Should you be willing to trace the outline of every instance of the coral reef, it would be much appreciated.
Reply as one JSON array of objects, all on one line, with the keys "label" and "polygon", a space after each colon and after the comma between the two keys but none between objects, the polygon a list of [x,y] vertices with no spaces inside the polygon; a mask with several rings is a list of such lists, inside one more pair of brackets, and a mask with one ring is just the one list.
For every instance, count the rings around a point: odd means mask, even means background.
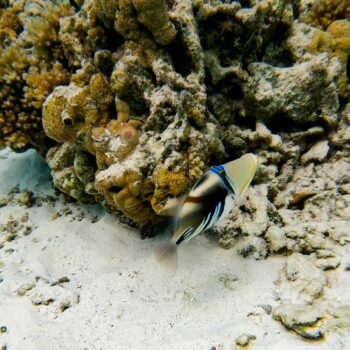
[{"label": "coral reef", "polygon": [[[330,307],[325,301],[323,293],[329,288],[325,270],[338,270],[343,263],[341,248],[350,242],[348,226],[350,218],[350,38],[350,2],[346,0],[263,0],[259,1],[193,0],[119,0],[51,1],[2,0],[0,6],[0,148],[7,146],[20,151],[30,145],[45,154],[56,188],[83,203],[99,202],[126,222],[145,228],[158,223],[173,210],[174,205],[209,167],[253,151],[258,156],[259,166],[246,200],[231,212],[228,218],[213,229],[222,248],[235,248],[241,256],[263,259],[273,254],[287,255],[285,268],[278,283],[279,304],[273,308],[273,317],[304,338],[317,339],[339,327],[347,327],[348,307],[337,301]],[[244,333],[236,342],[244,346],[254,338]],[[226,287],[231,290],[234,282],[225,280]]]},{"label": "coral reef", "polygon": [[327,31],[317,30],[314,34],[312,41],[309,47],[310,52],[314,53],[321,52],[328,52],[330,57],[336,57],[339,61],[341,65],[341,75],[338,82],[340,95],[342,96],[345,94],[348,80],[347,75],[347,69],[348,59],[350,51],[350,21],[346,20],[338,20],[334,21],[328,26]]},{"label": "coral reef", "polygon": [[41,126],[41,108],[45,99],[55,86],[67,83],[69,75],[64,66],[64,58],[58,36],[59,19],[72,13],[72,9],[66,1],[52,2],[38,2],[30,5],[21,1],[16,2],[0,11],[0,30],[1,36],[0,45],[1,49],[0,58],[0,85],[2,86],[0,94],[0,147],[8,146],[14,149],[21,150],[30,144],[40,150],[45,145],[44,136]]},{"label": "coral reef", "polygon": [[[160,215],[167,213],[175,199],[184,195],[209,166],[252,151],[259,155],[260,165],[246,205],[218,229],[221,245],[228,247],[236,244],[240,254],[263,258],[274,252],[303,252],[311,245],[320,249],[318,235],[330,229],[334,216],[344,221],[344,211],[335,212],[327,203],[348,200],[340,193],[339,172],[331,182],[318,180],[333,166],[345,167],[348,133],[347,105],[350,91],[348,84],[349,30],[347,2],[273,0],[251,1],[188,0],[184,1],[104,0],[77,2],[73,5],[64,0],[58,2],[37,0],[33,2],[7,1],[0,13],[0,25],[2,52],[0,56],[0,76],[5,87],[1,92],[1,147],[8,145],[15,149],[26,147],[29,143],[38,148],[49,145],[42,138],[41,124],[46,135],[55,143],[47,155],[56,187],[80,201],[100,201],[113,212],[121,213],[141,225],[160,220]],[[312,232],[306,222],[314,208],[326,204],[328,226]],[[296,234],[292,225],[301,221],[302,230]]]}]

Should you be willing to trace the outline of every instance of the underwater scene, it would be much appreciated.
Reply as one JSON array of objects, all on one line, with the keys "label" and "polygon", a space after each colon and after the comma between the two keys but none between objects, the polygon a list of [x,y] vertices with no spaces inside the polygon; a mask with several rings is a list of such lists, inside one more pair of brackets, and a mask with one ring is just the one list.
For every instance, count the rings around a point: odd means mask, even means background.
[{"label": "underwater scene", "polygon": [[346,350],[350,350],[350,0],[0,0],[0,350]]}]

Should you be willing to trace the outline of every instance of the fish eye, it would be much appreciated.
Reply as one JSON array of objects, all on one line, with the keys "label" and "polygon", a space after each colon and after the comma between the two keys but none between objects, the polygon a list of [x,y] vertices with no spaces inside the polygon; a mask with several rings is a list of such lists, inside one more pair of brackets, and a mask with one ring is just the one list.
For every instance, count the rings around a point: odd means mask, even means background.
[{"label": "fish eye", "polygon": [[71,118],[67,117],[65,117],[64,119],[63,117],[63,121],[62,119],[64,125],[69,127],[70,126],[74,125],[73,124],[73,120]]}]

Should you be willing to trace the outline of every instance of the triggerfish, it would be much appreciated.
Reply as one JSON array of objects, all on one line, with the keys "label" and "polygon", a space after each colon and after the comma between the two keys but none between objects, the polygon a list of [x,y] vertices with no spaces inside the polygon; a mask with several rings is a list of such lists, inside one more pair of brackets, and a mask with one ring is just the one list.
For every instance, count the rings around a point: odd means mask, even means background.
[{"label": "triggerfish", "polygon": [[257,157],[253,154],[246,154],[237,159],[224,164],[211,167],[196,183],[178,209],[173,221],[173,235],[171,239],[162,243],[157,247],[155,252],[157,260],[171,270],[175,271],[177,266],[177,248],[180,244],[193,238],[202,232],[210,228],[220,220],[226,217],[243,195],[252,180],[257,168]]}]

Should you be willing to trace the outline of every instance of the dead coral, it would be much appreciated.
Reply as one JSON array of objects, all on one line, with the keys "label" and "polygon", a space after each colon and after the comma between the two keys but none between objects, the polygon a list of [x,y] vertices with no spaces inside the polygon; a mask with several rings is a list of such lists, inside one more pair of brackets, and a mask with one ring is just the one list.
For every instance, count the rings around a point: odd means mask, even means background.
[{"label": "dead coral", "polygon": [[152,34],[154,36],[155,42],[161,45],[168,45],[173,40],[177,33],[174,26],[170,20],[167,11],[167,5],[165,0],[132,0],[132,4],[136,10],[137,14],[137,18],[139,22],[143,24]]},{"label": "dead coral", "polygon": [[0,8],[0,46],[3,47],[7,44],[13,41],[17,38],[18,34],[22,28],[21,22],[19,17],[19,13],[23,10],[23,2],[19,2],[10,7]]},{"label": "dead coral", "polygon": [[113,1],[99,0],[96,4],[97,15],[102,19],[107,26],[111,26],[113,21],[115,29],[126,39],[138,40],[146,35],[139,24],[143,24],[152,34],[156,43],[162,45],[169,45],[176,35],[176,30],[169,18],[166,0],[153,0],[149,1],[141,0],[129,0]]},{"label": "dead coral", "polygon": [[[117,119],[111,119],[104,129],[101,125],[93,130],[93,135],[96,151],[97,160],[100,168],[105,168],[116,162],[125,160],[129,154],[133,151],[139,142],[140,131],[142,124],[139,120],[129,118],[130,114],[129,106],[123,101],[117,98],[115,102],[117,113]],[[114,157],[114,153],[110,152],[110,148],[114,150],[116,154],[116,158]]]},{"label": "dead coral", "polygon": [[[336,129],[327,135],[326,131],[321,127],[312,127],[304,131],[296,131],[282,132],[278,135],[271,133],[261,121],[253,130],[231,126],[225,131],[224,142],[227,150],[239,155],[243,152],[253,152],[259,156],[259,166],[255,179],[256,185],[251,187],[247,195],[247,200],[242,208],[231,213],[229,219],[218,226],[219,244],[226,248],[235,246],[239,253],[257,258],[276,252],[292,252],[309,253],[333,249],[336,244],[345,245],[350,239],[345,227],[350,216],[349,207],[349,163],[349,103],[342,112]],[[340,264],[336,259],[328,261],[320,261],[316,264],[324,269]]]},{"label": "dead coral", "polygon": [[114,67],[111,77],[111,87],[113,92],[121,99],[130,105],[133,111],[140,113],[140,111],[144,110],[148,104],[146,97],[150,95],[155,86],[153,83],[151,73],[149,69],[156,54],[154,43],[145,40],[140,44],[128,43],[122,48],[121,55],[122,55]]},{"label": "dead coral", "polygon": [[[296,209],[313,200],[314,188],[290,194],[291,198],[280,200],[279,192],[289,191],[289,183],[299,167],[303,168],[316,158],[320,164],[335,160],[332,147],[337,147],[338,157],[344,157],[346,149],[339,137],[347,138],[347,122],[344,118],[339,122],[339,112],[343,107],[338,93],[346,90],[343,83],[347,66],[347,26],[333,21],[327,32],[334,46],[327,46],[326,39],[314,44],[315,51],[310,48],[317,29],[295,20],[303,4],[287,0],[237,1],[198,0],[194,1],[134,0],[87,0],[76,13],[63,1],[46,6],[38,0],[26,8],[29,24],[37,28],[37,33],[25,29],[26,38],[33,37],[32,57],[46,57],[51,62],[49,66],[39,66],[31,61],[25,62],[24,76],[27,80],[23,100],[34,109],[39,107],[47,94],[64,77],[70,85],[57,87],[45,101],[43,109],[43,123],[45,132],[57,142],[73,144],[79,152],[89,152],[96,160],[95,185],[108,208],[116,212],[120,210],[131,219],[142,224],[152,221],[167,208],[169,199],[182,195],[207,169],[211,163],[220,163],[250,151],[259,155],[259,169],[255,178],[257,186],[252,193],[267,200],[254,201],[251,194],[244,224],[239,220],[225,231],[242,238],[240,252],[261,258],[273,251],[300,251],[311,245],[319,247],[319,232],[307,238],[303,228],[298,241],[292,223]],[[53,13],[39,23],[40,11],[47,8]],[[76,170],[67,173],[67,184],[80,176]],[[63,191],[70,192],[73,188],[63,186],[64,177],[60,176],[58,184]],[[339,123],[339,133],[330,138],[329,131]],[[51,68],[59,79],[46,78]],[[244,237],[248,231],[255,234],[244,242]],[[57,7],[62,7],[63,18],[59,18]],[[49,86],[39,84],[40,80],[48,80]],[[44,33],[44,27],[52,22],[51,28]],[[65,167],[53,169],[53,174],[60,172]],[[302,215],[309,215],[310,206]],[[80,193],[83,187],[76,181]],[[73,75],[65,75],[67,68]],[[284,244],[275,241],[278,236]],[[338,203],[339,198],[331,198]]]},{"label": "dead coral", "polygon": [[319,118],[323,120],[330,125],[334,126],[338,119],[337,111],[339,107],[339,101],[337,91],[337,86],[334,81],[329,79],[330,76],[336,77],[340,75],[340,70],[336,62],[329,62],[329,58],[322,56],[317,56],[309,61],[297,64],[289,68],[278,68],[262,63],[254,63],[249,66],[251,76],[244,86],[244,91],[245,95],[244,100],[247,114],[255,116],[264,120],[279,117],[286,117],[296,123],[314,123]]},{"label": "dead coral", "polygon": [[265,0],[257,2],[251,2],[250,6],[243,6],[239,1],[225,2],[213,0],[196,0],[195,5],[198,10],[198,15],[197,19],[199,24],[203,48],[220,54],[220,65],[228,67],[237,62],[241,62],[245,65],[258,60],[258,56],[262,55],[265,46],[275,48],[278,44],[278,39],[274,37],[274,33],[278,27],[281,32],[286,31],[293,21],[293,12],[291,2],[282,0]]}]

